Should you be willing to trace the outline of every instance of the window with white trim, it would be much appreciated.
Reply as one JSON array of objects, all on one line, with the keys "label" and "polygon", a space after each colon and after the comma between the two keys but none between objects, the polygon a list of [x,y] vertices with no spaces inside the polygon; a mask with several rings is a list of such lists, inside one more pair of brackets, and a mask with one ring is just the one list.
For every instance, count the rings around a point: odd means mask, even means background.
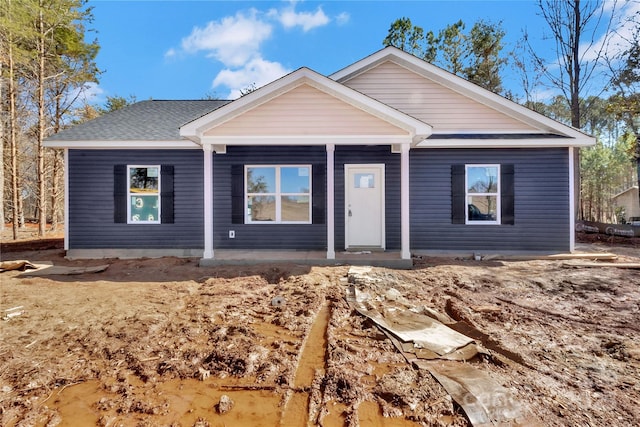
[{"label": "window with white trim", "polygon": [[127,172],[128,181],[127,192],[127,223],[146,224],[160,224],[161,220],[160,213],[161,206],[160,199],[160,165],[151,166],[141,165],[127,165]]},{"label": "window with white trim", "polygon": [[245,165],[245,201],[246,223],[261,224],[267,223],[274,224],[310,224],[312,208],[311,197],[311,165]]},{"label": "window with white trim", "polygon": [[479,165],[467,164],[465,167],[465,200],[466,224],[500,224],[501,201],[500,194],[500,164],[495,164]]}]

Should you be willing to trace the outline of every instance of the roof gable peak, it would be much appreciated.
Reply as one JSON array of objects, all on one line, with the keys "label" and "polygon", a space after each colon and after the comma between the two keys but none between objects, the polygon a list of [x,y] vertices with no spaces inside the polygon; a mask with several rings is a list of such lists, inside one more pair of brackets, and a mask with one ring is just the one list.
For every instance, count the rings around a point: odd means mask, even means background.
[{"label": "roof gable peak", "polygon": [[426,61],[393,46],[388,46],[330,75],[328,77],[342,84],[386,62],[392,62],[465,96],[523,122],[548,132],[557,133],[575,139],[577,145],[592,145],[596,142],[594,138],[577,129],[554,120],[532,110],[506,98]]}]

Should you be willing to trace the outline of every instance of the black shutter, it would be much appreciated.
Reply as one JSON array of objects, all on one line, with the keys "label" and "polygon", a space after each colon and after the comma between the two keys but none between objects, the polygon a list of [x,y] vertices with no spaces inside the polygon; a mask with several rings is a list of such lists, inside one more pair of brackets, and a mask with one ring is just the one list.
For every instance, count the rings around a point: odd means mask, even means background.
[{"label": "black shutter", "polygon": [[501,169],[501,224],[510,225],[514,224],[514,164],[502,164]]},{"label": "black shutter", "polygon": [[160,196],[161,200],[161,223],[174,223],[174,166],[170,165],[161,165],[161,178],[160,182],[161,190]]},{"label": "black shutter", "polygon": [[244,166],[240,164],[241,165],[231,165],[231,220],[232,224],[243,224],[245,216],[244,213]]},{"label": "black shutter", "polygon": [[114,223],[127,223],[127,169],[126,165],[114,165],[114,189],[113,193],[114,201]]},{"label": "black shutter", "polygon": [[451,215],[453,224],[465,224],[466,220],[465,209],[465,165],[458,164],[458,165],[451,165],[451,198],[452,206]]},{"label": "black shutter", "polygon": [[326,192],[326,169],[324,164],[314,164],[312,167],[312,224],[325,224],[326,200],[327,195]]}]

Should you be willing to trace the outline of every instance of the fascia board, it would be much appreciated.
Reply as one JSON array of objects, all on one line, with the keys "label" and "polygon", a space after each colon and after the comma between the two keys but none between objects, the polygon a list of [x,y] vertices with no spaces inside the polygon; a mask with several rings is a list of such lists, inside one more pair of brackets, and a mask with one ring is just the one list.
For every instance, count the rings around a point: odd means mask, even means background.
[{"label": "fascia board", "polygon": [[204,140],[203,132],[213,126],[221,124],[247,111],[265,103],[281,94],[291,90],[303,84],[307,84],[338,99],[407,131],[413,133],[422,140],[432,134],[432,127],[427,124],[363,94],[334,81],[308,68],[302,68],[286,76],[219,108],[212,112],[196,120],[185,125],[180,128],[180,135],[189,138],[195,137]]},{"label": "fascia board", "polygon": [[556,121],[507,99],[425,61],[394,47],[387,47],[329,76],[329,78],[342,83],[386,61],[392,61],[452,90],[486,105],[514,118],[537,127],[550,130],[576,139],[591,138],[595,144],[595,139],[579,130]]},{"label": "fascia board", "polygon": [[462,138],[460,139],[434,140],[425,139],[414,146],[417,148],[462,148],[468,149],[477,148],[525,148],[576,147],[588,147],[593,145],[590,141],[585,138],[581,140],[576,140],[565,138],[556,138],[536,140],[537,139],[504,139],[482,140],[471,140]]},{"label": "fascia board", "polygon": [[278,146],[287,145],[291,146],[302,145],[325,145],[329,143],[337,145],[367,145],[378,144],[382,145],[399,144],[412,144],[414,141],[412,135],[403,135],[288,135],[284,136],[280,135],[275,136],[271,135],[241,136],[226,136],[204,137],[202,140],[203,145],[249,145]]},{"label": "fascia board", "polygon": [[163,141],[143,140],[117,140],[115,141],[107,140],[71,141],[57,140],[52,141],[45,141],[44,146],[48,148],[88,149],[201,149],[201,146],[192,141],[186,140]]}]

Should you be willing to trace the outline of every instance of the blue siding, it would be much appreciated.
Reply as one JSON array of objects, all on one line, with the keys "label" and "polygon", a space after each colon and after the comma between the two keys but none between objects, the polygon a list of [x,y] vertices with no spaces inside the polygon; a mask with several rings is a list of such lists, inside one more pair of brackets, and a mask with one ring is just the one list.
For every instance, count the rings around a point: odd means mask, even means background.
[{"label": "blue siding", "polygon": [[[69,248],[74,249],[200,249],[204,248],[203,237],[203,152],[199,150],[73,150],[69,151]],[[114,224],[114,168],[115,164],[165,164],[174,166],[174,224]]]},{"label": "blue siding", "polygon": [[[569,249],[569,232],[570,228],[569,201],[568,150],[564,148],[544,149],[494,149],[470,150],[462,149],[438,150],[415,149],[410,151],[411,250],[475,251],[565,251]],[[451,165],[466,163],[498,163],[514,165],[515,225],[468,225],[451,223]]]},{"label": "blue siding", "polygon": [[391,153],[390,146],[343,146],[336,147],[335,154],[335,240],[336,250],[344,250],[345,242],[345,189],[344,164],[368,164],[381,163],[385,164],[385,211],[386,231],[385,238],[387,250],[400,250],[401,233],[400,228],[400,154]]},{"label": "blue siding", "polygon": [[[568,149],[524,149],[440,150],[414,149],[410,151],[411,250],[472,251],[506,251],[511,250],[534,251],[569,250]],[[121,248],[126,249],[203,249],[203,152],[199,150],[69,150],[69,244],[71,249]],[[227,154],[213,154],[214,226],[214,249],[267,249],[326,250],[326,222],[299,225],[261,224],[233,224],[231,220],[231,166],[248,164],[311,164],[326,167],[326,152],[324,147],[228,147]],[[468,225],[451,223],[451,164],[494,163],[513,164],[515,169],[515,225]],[[113,169],[115,164],[165,164],[174,166],[174,206],[175,222],[171,224],[148,225],[114,224]],[[344,164],[385,163],[386,245],[389,250],[400,250],[400,155],[391,153],[389,146],[335,147],[335,250],[344,250]],[[236,237],[229,239],[229,230],[234,230]]]},{"label": "blue siding", "polygon": [[[213,188],[214,194],[214,233],[213,240],[215,249],[273,249],[306,250],[326,250],[326,220],[321,224],[233,224],[231,220],[231,165],[260,164],[319,164],[326,167],[326,151],[324,146],[316,147],[235,147],[229,146],[226,154],[214,154]],[[229,239],[229,230],[235,230],[235,239]]]}]

